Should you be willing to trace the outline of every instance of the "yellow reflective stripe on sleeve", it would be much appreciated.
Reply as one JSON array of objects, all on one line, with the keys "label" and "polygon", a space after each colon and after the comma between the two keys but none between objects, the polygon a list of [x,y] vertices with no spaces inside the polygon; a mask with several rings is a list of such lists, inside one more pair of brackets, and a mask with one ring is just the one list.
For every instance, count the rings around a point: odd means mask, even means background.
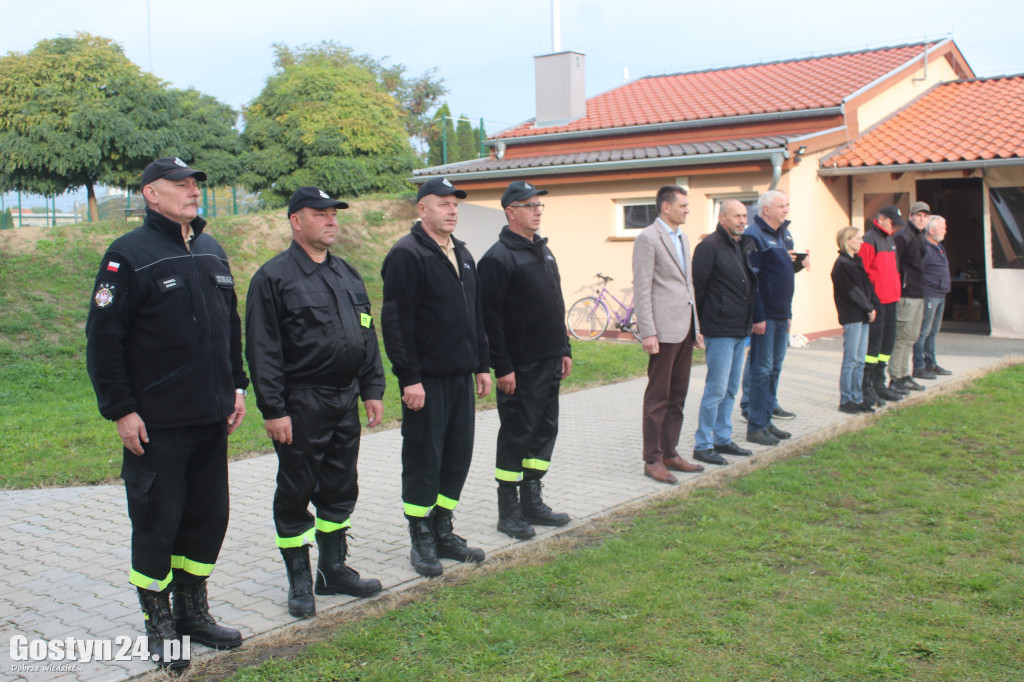
[{"label": "yellow reflective stripe on sleeve", "polygon": [[404,512],[406,516],[418,518],[424,518],[428,516],[433,507],[426,507],[415,505],[408,503],[404,503]]},{"label": "yellow reflective stripe on sleeve", "polygon": [[446,509],[450,511],[454,510],[458,504],[458,500],[454,500],[443,495],[439,494],[437,499],[436,506]]},{"label": "yellow reflective stripe on sleeve", "polygon": [[302,546],[306,544],[313,544],[315,537],[315,529],[312,527],[300,535],[292,537],[286,537],[276,536],[275,542],[277,547],[282,549]]},{"label": "yellow reflective stripe on sleeve", "polygon": [[523,465],[524,469],[531,469],[541,471],[547,471],[550,466],[550,462],[548,461],[537,459],[523,459]]},{"label": "yellow reflective stripe on sleeve", "polygon": [[166,577],[162,580],[158,580],[144,575],[131,568],[129,579],[130,583],[141,588],[154,591],[162,591],[168,587],[172,579],[172,572],[169,571]]},{"label": "yellow reflective stripe on sleeve", "polygon": [[320,518],[316,518],[315,523],[315,530],[328,533],[333,532],[341,529],[350,527],[352,522],[348,519],[342,523],[337,523],[325,520]]},{"label": "yellow reflective stripe on sleeve", "polygon": [[891,357],[890,355],[886,355],[880,354],[877,356],[879,362],[888,362]]},{"label": "yellow reflective stripe on sleeve", "polygon": [[514,482],[518,482],[521,476],[521,472],[515,472],[499,469],[501,468],[495,468],[495,478],[499,481]]},{"label": "yellow reflective stripe on sleeve", "polygon": [[207,577],[211,574],[215,564],[206,564],[194,561],[179,555],[171,555],[171,562],[172,569],[178,569],[183,570],[193,575]]}]

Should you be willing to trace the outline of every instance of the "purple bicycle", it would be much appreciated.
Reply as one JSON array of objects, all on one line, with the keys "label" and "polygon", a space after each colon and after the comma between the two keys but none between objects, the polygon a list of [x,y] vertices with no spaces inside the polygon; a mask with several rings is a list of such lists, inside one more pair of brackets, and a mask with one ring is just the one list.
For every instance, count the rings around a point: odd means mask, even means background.
[{"label": "purple bicycle", "polygon": [[[640,340],[637,323],[633,317],[633,302],[624,303],[607,290],[607,283],[614,278],[597,273],[596,277],[602,281],[601,288],[595,295],[581,298],[570,307],[567,317],[567,326],[570,332],[575,338],[586,341],[598,339],[604,334],[608,327],[610,318],[614,315],[616,328],[621,331],[630,333],[636,340]],[[609,308],[608,297],[617,304],[616,309]]]}]

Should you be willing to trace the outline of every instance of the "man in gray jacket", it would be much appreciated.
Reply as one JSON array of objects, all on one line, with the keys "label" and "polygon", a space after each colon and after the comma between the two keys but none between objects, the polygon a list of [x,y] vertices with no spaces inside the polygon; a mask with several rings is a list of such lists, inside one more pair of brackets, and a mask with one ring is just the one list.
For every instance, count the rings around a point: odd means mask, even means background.
[{"label": "man in gray jacket", "polygon": [[683,409],[688,389],[693,347],[704,347],[695,307],[688,239],[682,229],[689,211],[689,201],[686,190],[681,187],[669,185],[661,188],[656,197],[659,217],[639,234],[634,243],[632,261],[635,310],[643,349],[649,355],[648,382],[643,404],[643,455],[645,475],[659,482],[674,484],[678,481],[669,469],[685,472],[701,472],[704,467],[681,458],[676,449],[683,421]]}]

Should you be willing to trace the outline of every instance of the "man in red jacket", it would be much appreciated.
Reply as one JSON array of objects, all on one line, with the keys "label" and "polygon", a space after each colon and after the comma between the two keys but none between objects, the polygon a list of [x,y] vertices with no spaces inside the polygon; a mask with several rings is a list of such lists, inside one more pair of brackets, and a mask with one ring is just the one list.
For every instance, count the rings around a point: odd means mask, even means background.
[{"label": "man in red jacket", "polygon": [[897,264],[896,246],[892,235],[895,228],[907,225],[897,207],[889,205],[881,209],[873,223],[873,227],[865,233],[863,244],[859,254],[880,302],[875,320],[870,325],[863,386],[866,401],[873,395],[880,399],[875,404],[884,405],[885,400],[896,401],[902,399],[902,395],[891,391],[885,384],[885,368],[894,349],[896,332],[896,305],[900,297],[901,282]]}]

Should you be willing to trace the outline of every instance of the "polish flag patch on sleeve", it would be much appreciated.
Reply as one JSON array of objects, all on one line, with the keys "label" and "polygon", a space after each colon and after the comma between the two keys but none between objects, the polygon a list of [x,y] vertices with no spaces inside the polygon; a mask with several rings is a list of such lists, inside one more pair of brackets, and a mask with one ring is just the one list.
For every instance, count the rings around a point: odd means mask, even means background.
[{"label": "polish flag patch on sleeve", "polygon": [[106,268],[109,271],[114,272],[118,272],[120,267],[120,263],[113,261],[108,261]]}]

